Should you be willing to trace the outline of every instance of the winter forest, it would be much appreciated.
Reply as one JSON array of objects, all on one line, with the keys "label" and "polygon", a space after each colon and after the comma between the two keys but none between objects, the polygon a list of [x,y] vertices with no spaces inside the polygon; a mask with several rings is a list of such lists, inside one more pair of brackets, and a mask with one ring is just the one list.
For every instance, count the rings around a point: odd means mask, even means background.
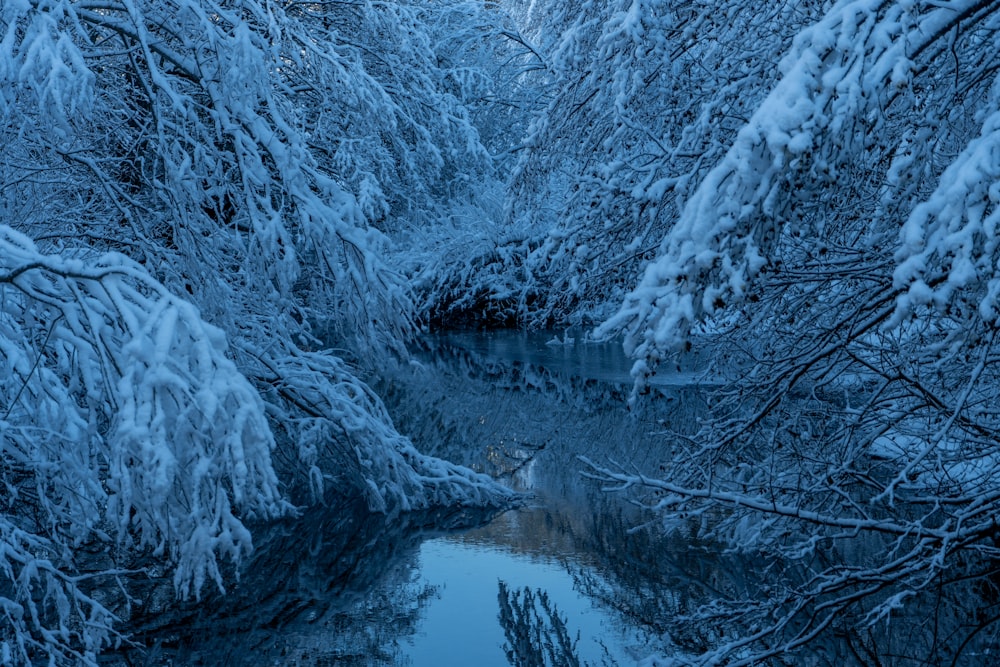
[{"label": "winter forest", "polygon": [[636,435],[643,462],[596,456],[569,461],[590,484],[639,507],[634,527],[754,563],[758,576],[740,586],[716,586],[697,603],[664,615],[663,648],[644,665],[986,664],[1000,646],[1000,4],[987,0],[336,0],[1,0],[0,25],[0,665],[94,665],[128,639],[129,591],[152,571],[169,581],[176,600],[197,601],[230,588],[265,526],[346,496],[394,522],[424,510],[464,507],[499,513],[526,500],[500,480],[424,451],[377,389],[393,371],[420,365],[412,356],[424,334],[450,330],[568,330],[623,346],[633,365],[621,412],[655,413],[656,377],[695,355],[709,359],[704,408],[692,426]]}]

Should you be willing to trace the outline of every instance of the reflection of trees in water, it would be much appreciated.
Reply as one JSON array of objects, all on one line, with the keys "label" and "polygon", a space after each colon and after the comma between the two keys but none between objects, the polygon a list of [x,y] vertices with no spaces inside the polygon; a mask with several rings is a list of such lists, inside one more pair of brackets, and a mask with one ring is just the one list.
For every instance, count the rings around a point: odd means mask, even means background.
[{"label": "reflection of trees in water", "polygon": [[568,565],[578,591],[620,616],[627,626],[642,629],[651,636],[666,639],[677,645],[691,647],[708,644],[711,629],[676,622],[679,618],[697,608],[698,604],[718,594],[719,589],[744,587],[740,571],[725,565],[717,553],[699,549],[695,542],[668,537],[653,528],[637,529],[635,515],[606,500],[589,515],[590,526],[588,531],[575,530],[579,548],[593,555],[590,565]]},{"label": "reflection of trees in water", "polygon": [[[656,410],[641,409],[630,413],[626,406],[630,387],[569,375],[576,367],[559,368],[557,359],[550,368],[523,363],[502,363],[456,347],[442,345],[427,352],[419,367],[407,366],[375,388],[388,404],[397,428],[413,440],[422,451],[494,475],[515,486],[565,496],[591,495],[577,473],[585,467],[577,461],[577,456],[611,457],[641,465],[654,465],[661,460],[660,453],[648,445],[650,432],[665,430],[687,432],[696,427],[698,415],[705,409],[701,391],[696,387],[656,387],[661,399]],[[553,488],[538,489],[539,481]]]},{"label": "reflection of trees in water", "polygon": [[577,652],[578,635],[573,639],[564,618],[550,600],[546,592],[540,589],[533,591],[526,587],[521,590],[511,590],[504,581],[498,581],[499,620],[506,637],[504,650],[512,667],[581,667],[588,664],[580,661]]},{"label": "reflection of trees in water", "polygon": [[[588,534],[577,532],[580,548],[594,553],[596,565],[571,567],[578,591],[620,614],[630,626],[642,627],[668,640],[679,652],[701,654],[736,636],[753,633],[756,612],[766,604],[781,611],[796,603],[798,591],[815,584],[829,567],[843,557],[841,549],[865,550],[873,561],[889,544],[872,538],[862,545],[854,541],[825,541],[808,560],[757,559],[725,551],[720,545],[699,539],[692,531],[667,535],[655,526],[636,531],[634,519],[610,511],[593,513],[593,531]],[[915,667],[927,665],[976,666],[996,663],[1000,642],[1000,565],[970,562],[886,619],[867,618],[879,601],[878,596],[860,595],[848,601],[838,619],[796,654],[794,663],[819,667]],[[818,615],[829,609],[831,601],[818,597],[811,601]],[[867,582],[872,590],[886,583],[875,576]],[[808,632],[812,629],[804,623],[799,628],[789,627],[789,632]],[[786,665],[780,657],[773,660],[773,665]],[[861,561],[858,552],[851,559]]]},{"label": "reflection of trees in water", "polygon": [[419,544],[435,533],[482,524],[490,517],[480,512],[454,509],[404,514],[391,519],[367,512],[362,502],[344,501],[336,505],[310,510],[303,516],[259,530],[252,560],[226,595],[212,594],[198,604],[175,601],[169,579],[150,579],[130,606],[120,605],[133,638],[148,648],[123,650],[107,664],[314,665],[406,665],[398,647],[401,639],[412,635],[426,605],[437,593],[436,588],[417,583],[412,569]]},{"label": "reflection of trees in water", "polygon": [[[1000,565],[988,558],[966,557],[886,617],[866,625],[866,615],[895,592],[872,566],[895,546],[879,536],[817,539],[813,549],[799,558],[780,558],[774,551],[737,553],[727,549],[723,517],[708,513],[665,526],[658,517],[639,531],[636,526],[649,519],[618,497],[600,493],[598,485],[581,482],[574,456],[585,455],[597,460],[616,460],[635,471],[655,470],[670,455],[670,442],[698,430],[698,416],[707,414],[705,400],[696,388],[657,389],[661,397],[646,403],[640,415],[626,415],[623,391],[605,383],[569,378],[543,368],[493,363],[452,349],[426,360],[423,370],[387,391],[405,430],[430,451],[472,465],[489,465],[490,446],[516,447],[520,441],[546,445],[532,454],[533,485],[551,498],[539,510],[519,512],[508,520],[517,523],[516,533],[490,535],[517,550],[532,552],[554,544],[579,564],[573,568],[579,591],[620,615],[627,627],[642,628],[674,645],[679,653],[704,653],[735,637],[753,635],[765,607],[777,618],[785,616],[812,589],[805,611],[786,625],[787,636],[813,632],[835,603],[839,611],[796,656],[796,664],[843,667],[989,664],[1000,651]],[[827,585],[836,568],[847,562],[873,572],[858,587],[876,592],[862,595]]]}]

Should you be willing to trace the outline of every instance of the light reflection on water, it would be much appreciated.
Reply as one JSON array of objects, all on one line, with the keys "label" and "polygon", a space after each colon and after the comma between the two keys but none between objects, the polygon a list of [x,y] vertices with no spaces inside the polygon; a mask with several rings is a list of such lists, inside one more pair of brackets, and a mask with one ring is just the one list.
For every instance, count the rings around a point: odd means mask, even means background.
[{"label": "light reflection on water", "polygon": [[545,591],[558,614],[564,618],[580,664],[602,665],[605,658],[612,657],[619,664],[628,664],[629,657],[623,648],[624,638],[612,617],[595,606],[575,589],[573,579],[563,564],[550,557],[512,552],[479,540],[446,537],[423,542],[418,559],[421,580],[437,588],[439,597],[428,604],[413,636],[407,639],[403,651],[416,667],[446,664],[506,667],[510,664],[504,649],[509,644],[499,618],[500,608],[498,600],[499,582],[503,582],[510,591]]},{"label": "light reflection on water", "polygon": [[[636,462],[658,456],[652,432],[664,426],[649,415],[631,415],[625,406],[630,382],[628,366],[619,346],[582,343],[546,345],[555,333],[461,333],[438,336],[420,371],[397,379],[388,389],[402,428],[423,450],[496,475],[515,488],[534,494],[535,506],[506,513],[482,528],[432,539],[421,544],[416,565],[419,579],[439,592],[425,607],[415,634],[406,640],[401,651],[414,665],[467,664],[471,665],[554,664],[521,645],[520,662],[508,658],[504,649],[518,648],[518,638],[538,631],[544,642],[559,646],[560,625],[551,621],[550,611],[565,622],[565,635],[571,643],[565,665],[633,665],[656,651],[660,637],[635,619],[629,619],[587,593],[624,590],[621,572],[629,573],[628,556],[615,553],[627,538],[621,531],[628,510],[582,478],[579,456],[624,458]],[[665,388],[663,405],[683,406],[682,392]],[[510,610],[518,606],[532,621],[516,626]],[[508,616],[502,619],[503,597],[507,596]],[[682,382],[681,374],[673,373],[673,381]],[[538,596],[547,595],[547,610]]]}]

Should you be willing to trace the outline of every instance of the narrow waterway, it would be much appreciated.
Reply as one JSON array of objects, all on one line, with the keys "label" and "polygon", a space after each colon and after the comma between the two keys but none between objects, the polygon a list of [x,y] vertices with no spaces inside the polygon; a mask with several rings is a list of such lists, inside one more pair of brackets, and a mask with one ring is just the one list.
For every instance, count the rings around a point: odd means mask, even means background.
[{"label": "narrow waterway", "polygon": [[659,376],[653,395],[639,414],[628,411],[627,399],[631,386],[628,361],[619,345],[588,343],[571,333],[455,332],[436,337],[419,363],[380,387],[399,419],[399,426],[425,451],[482,470],[531,495],[529,506],[501,516],[481,528],[424,541],[417,555],[418,576],[438,590],[403,650],[412,665],[466,664],[487,665],[633,665],[665,647],[659,620],[676,609],[678,599],[666,580],[674,570],[667,545],[632,530],[643,518],[621,499],[602,491],[587,475],[582,457],[601,462],[615,461],[640,468],[657,464],[667,432],[693,428],[702,405],[697,385],[704,375],[694,365]]},{"label": "narrow waterway", "polygon": [[[412,363],[385,376],[377,386],[399,427],[422,451],[486,472],[527,495],[525,506],[494,517],[461,510],[409,514],[389,520],[366,512],[356,500],[314,510],[256,535],[254,556],[226,595],[180,606],[161,598],[170,594],[170,586],[154,585],[137,595],[131,632],[153,650],[141,653],[143,664],[210,665],[473,665],[480,667],[567,665],[635,665],[670,645],[661,621],[684,609],[701,580],[679,587],[674,573],[691,570],[691,550],[656,537],[659,531],[633,531],[644,518],[621,498],[603,491],[587,476],[581,457],[643,469],[657,465],[669,434],[692,428],[702,407],[695,371],[686,368],[661,379],[642,411],[628,411],[629,365],[617,346],[579,342],[571,334],[457,333],[432,338]],[[709,582],[718,572],[706,572],[701,579]],[[142,609],[165,611],[144,616]]]}]

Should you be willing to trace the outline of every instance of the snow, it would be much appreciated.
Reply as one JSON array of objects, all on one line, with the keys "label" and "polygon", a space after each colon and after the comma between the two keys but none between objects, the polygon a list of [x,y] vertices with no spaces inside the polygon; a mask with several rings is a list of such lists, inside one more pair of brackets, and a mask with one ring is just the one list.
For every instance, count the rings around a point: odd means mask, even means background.
[{"label": "snow", "polygon": [[[905,6],[884,4],[873,0],[840,1],[814,26],[801,32],[779,66],[782,76],[737,135],[719,164],[707,172],[661,243],[659,255],[648,267],[617,313],[598,328],[596,335],[605,338],[624,332],[627,346],[639,357],[657,358],[665,351],[682,346],[694,324],[717,314],[717,302],[730,308],[740,304],[758,274],[770,261],[768,254],[779,238],[795,230],[782,223],[784,202],[778,198],[779,183],[797,163],[794,158],[815,150],[834,151],[844,155],[861,137],[844,136],[840,142],[817,144],[817,135],[828,131],[845,132],[853,126],[851,119],[868,118],[882,98],[883,83],[887,78],[892,88],[905,86],[913,66],[905,51],[949,19],[953,8],[929,10],[917,18]],[[942,196],[917,211],[902,228],[904,247],[918,249],[931,231],[922,229],[933,210],[945,214]],[[941,184],[971,182],[981,188],[991,181],[981,165],[988,153],[971,146],[961,176],[957,168],[943,178]],[[965,261],[959,251],[938,301],[948,302],[950,291],[965,286],[976,274],[975,262]],[[912,250],[901,256],[896,282],[899,286],[919,276],[927,257]],[[954,236],[943,244],[932,240],[926,246],[951,255],[964,245]],[[923,298],[918,285],[908,299],[916,304]],[[975,166],[969,163],[973,153],[983,156]],[[992,312],[992,302],[982,302],[983,312]]]},{"label": "snow", "polygon": [[[933,302],[941,306],[955,299],[970,298],[961,295],[965,289],[984,279],[991,286],[976,304],[980,314],[986,321],[995,321],[997,317],[996,293],[993,286],[997,279],[994,255],[997,248],[995,233],[1000,213],[997,209],[996,181],[1000,173],[1000,114],[995,112],[984,120],[981,134],[969,144],[945,170],[931,196],[915,207],[900,231],[900,247],[896,254],[897,267],[894,273],[894,286],[905,289],[905,296],[900,296],[897,317],[903,317],[914,306]],[[926,282],[939,271],[946,271],[947,280],[932,289]]]}]

